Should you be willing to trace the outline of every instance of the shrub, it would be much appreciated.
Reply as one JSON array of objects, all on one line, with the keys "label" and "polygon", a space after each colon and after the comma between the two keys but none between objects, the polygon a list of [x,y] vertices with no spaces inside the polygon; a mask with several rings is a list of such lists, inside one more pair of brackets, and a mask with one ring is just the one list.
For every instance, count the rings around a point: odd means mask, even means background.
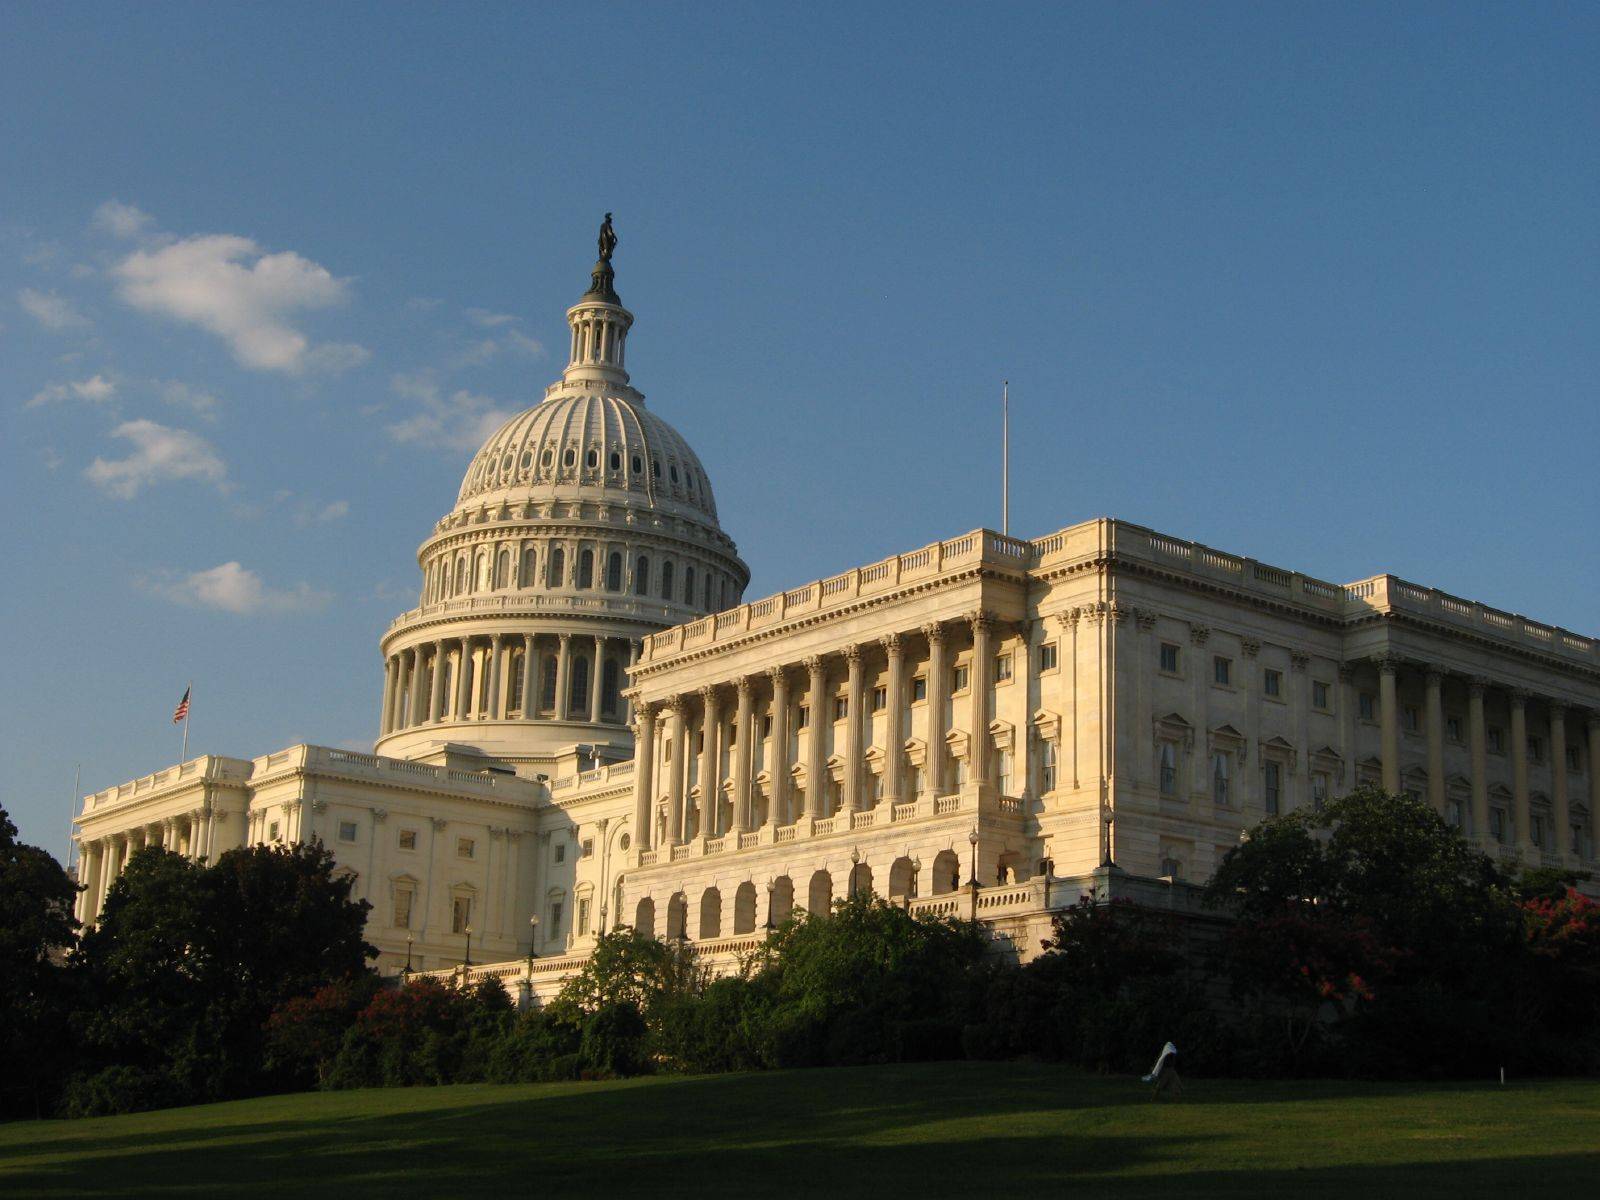
[{"label": "shrub", "polygon": [[602,1077],[625,1077],[641,1073],[645,1065],[644,1046],[646,1027],[639,1010],[630,1002],[616,1002],[608,1005],[586,1016],[582,1029],[580,1053],[588,1070]]},{"label": "shrub", "polygon": [[164,1070],[126,1066],[111,1066],[91,1076],[81,1076],[69,1083],[63,1102],[64,1115],[75,1117],[118,1115],[174,1106],[185,1102],[185,1087]]}]

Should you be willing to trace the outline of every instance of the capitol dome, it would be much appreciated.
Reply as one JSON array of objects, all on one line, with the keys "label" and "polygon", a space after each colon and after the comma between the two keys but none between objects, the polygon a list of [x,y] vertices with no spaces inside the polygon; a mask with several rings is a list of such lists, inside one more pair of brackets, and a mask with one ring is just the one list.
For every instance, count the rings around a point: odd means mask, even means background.
[{"label": "capitol dome", "polygon": [[719,524],[712,485],[700,460],[678,432],[648,409],[624,368],[626,339],[634,319],[615,293],[608,219],[589,291],[566,313],[571,333],[569,364],[540,402],[513,417],[487,439],[468,465],[454,505],[417,552],[423,580],[418,606],[395,619],[381,640],[386,670],[378,750],[386,755],[428,759],[448,745],[477,747],[528,775],[578,744],[595,757],[625,758],[633,749],[626,680],[644,635],[738,605],[750,573]]}]

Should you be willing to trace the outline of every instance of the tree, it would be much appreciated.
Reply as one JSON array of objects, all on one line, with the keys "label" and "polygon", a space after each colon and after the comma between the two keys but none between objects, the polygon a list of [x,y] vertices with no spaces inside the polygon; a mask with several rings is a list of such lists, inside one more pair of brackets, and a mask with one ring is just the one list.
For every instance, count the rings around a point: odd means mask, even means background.
[{"label": "tree", "polygon": [[63,1026],[71,982],[60,960],[74,945],[78,925],[72,914],[77,887],[59,863],[42,848],[17,841],[17,829],[0,806],[0,1055],[10,1079],[0,1090],[0,1115],[39,1115],[52,1104],[66,1056],[67,1040]]},{"label": "tree", "polygon": [[317,843],[289,848],[260,846],[231,850],[210,868],[155,847],[138,851],[108,891],[99,925],[82,940],[80,954],[87,990],[81,1030],[93,1062],[165,1075],[180,1094],[199,1101],[244,1095],[287,1083],[269,1070],[265,1029],[269,1016],[285,1002],[337,980],[362,974],[375,951],[362,940],[368,904],[350,899],[351,878],[333,873],[333,856]]}]

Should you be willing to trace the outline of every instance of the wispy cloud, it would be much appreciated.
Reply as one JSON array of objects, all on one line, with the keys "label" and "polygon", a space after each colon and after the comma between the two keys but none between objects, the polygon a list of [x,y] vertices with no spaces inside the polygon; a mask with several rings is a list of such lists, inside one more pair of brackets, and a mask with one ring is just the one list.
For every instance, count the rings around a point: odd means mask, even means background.
[{"label": "wispy cloud", "polygon": [[321,505],[314,503],[304,504],[296,510],[294,520],[297,526],[304,527],[331,523],[345,518],[349,512],[349,502],[344,500],[337,500]]},{"label": "wispy cloud", "polygon": [[109,460],[97,457],[85,472],[86,477],[109,494],[121,499],[131,499],[145,486],[174,480],[197,479],[224,487],[227,473],[225,464],[210,443],[192,432],[168,427],[142,419],[123,423],[112,431],[112,436],[127,440],[133,447],[132,453],[125,459]]},{"label": "wispy cloud", "polygon": [[167,573],[141,580],[144,589],[181,605],[215,610],[242,616],[312,611],[325,607],[332,595],[302,582],[287,589],[268,586],[258,573],[235,561],[229,561],[212,568],[183,575]]},{"label": "wispy cloud", "polygon": [[100,205],[91,218],[91,227],[98,231],[125,239],[137,237],[153,224],[153,218],[136,207],[124,204],[111,198]]},{"label": "wispy cloud", "polygon": [[52,292],[46,293],[30,288],[24,288],[16,294],[19,305],[42,326],[54,332],[60,332],[89,324],[88,320],[77,311],[70,301]]},{"label": "wispy cloud", "polygon": [[516,323],[520,319],[514,315],[494,312],[480,308],[470,308],[465,311],[468,319],[474,323],[485,328],[498,328],[502,326]]},{"label": "wispy cloud", "polygon": [[123,301],[138,309],[199,327],[225,340],[239,364],[252,369],[298,374],[310,371],[340,371],[367,361],[371,353],[359,345],[336,343],[314,344],[295,324],[301,314],[346,303],[350,293],[350,280],[338,278],[322,266],[292,251],[267,253],[251,238],[207,233],[135,250],[112,269]]},{"label": "wispy cloud", "polygon": [[33,408],[70,399],[76,399],[98,404],[104,403],[112,399],[117,390],[116,383],[97,373],[88,379],[50,385],[35,394],[24,407]]},{"label": "wispy cloud", "polygon": [[391,388],[399,396],[416,402],[419,409],[412,415],[385,428],[395,442],[427,445],[456,452],[476,450],[496,430],[514,415],[514,410],[499,407],[491,398],[460,389],[445,395],[432,375],[425,373],[397,375],[391,379]]},{"label": "wispy cloud", "polygon": [[209,392],[191,386],[180,381],[173,380],[158,384],[158,388],[163,401],[169,405],[187,410],[208,421],[216,421],[218,403],[217,398]]}]

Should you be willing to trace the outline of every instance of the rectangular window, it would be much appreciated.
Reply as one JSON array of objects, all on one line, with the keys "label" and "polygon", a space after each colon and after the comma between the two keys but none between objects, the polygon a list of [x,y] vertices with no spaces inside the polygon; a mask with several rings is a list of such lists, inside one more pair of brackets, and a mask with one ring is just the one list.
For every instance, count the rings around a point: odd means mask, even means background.
[{"label": "rectangular window", "polygon": [[1012,655],[1008,652],[995,657],[993,665],[994,669],[994,679],[996,683],[1009,681],[1012,677]]},{"label": "rectangular window", "polygon": [[1403,726],[1406,731],[1415,733],[1420,731],[1421,725],[1421,715],[1420,710],[1417,706],[1407,705],[1403,707]]},{"label": "rectangular window", "polygon": [[911,694],[913,703],[925,701],[927,696],[927,680],[925,676],[917,676],[912,681]]},{"label": "rectangular window", "polygon": [[1463,740],[1462,723],[1459,717],[1452,716],[1446,718],[1446,736],[1450,741],[1459,743]]},{"label": "rectangular window", "polygon": [[396,891],[394,899],[393,926],[399,929],[409,929],[411,925],[411,917],[414,893],[408,889],[401,889]]},{"label": "rectangular window", "polygon": [[456,935],[464,934],[470,926],[471,914],[471,898],[466,896],[457,896],[453,898],[452,921],[452,930]]},{"label": "rectangular window", "polygon": [[796,729],[807,729],[809,722],[809,707],[805,705],[800,705],[797,710]]},{"label": "rectangular window", "polygon": [[1331,709],[1331,690],[1329,682],[1318,680],[1312,680],[1312,704],[1315,709],[1326,712]]},{"label": "rectangular window", "polygon": [[565,842],[554,842],[552,850],[554,863],[560,864],[565,861]]},{"label": "rectangular window", "polygon": [[1056,786],[1056,742],[1049,740],[1041,742],[1040,769],[1040,791],[1046,793],[1052,792]]},{"label": "rectangular window", "polygon": [[563,902],[559,900],[550,902],[547,938],[560,937],[560,930],[564,909]]},{"label": "rectangular window", "polygon": [[1276,815],[1280,814],[1281,798],[1281,764],[1270,761],[1264,764],[1264,802],[1265,812],[1269,815]]},{"label": "rectangular window", "polygon": [[1214,664],[1213,683],[1220,686],[1231,686],[1231,659],[1221,656],[1214,656]]},{"label": "rectangular window", "polygon": [[763,717],[762,724],[762,738],[765,739],[771,736],[772,728],[772,717],[768,715]]},{"label": "rectangular window", "polygon": [[1282,673],[1275,669],[1267,669],[1264,673],[1263,681],[1264,691],[1268,697],[1280,697],[1282,693]]},{"label": "rectangular window", "polygon": [[1565,752],[1566,765],[1569,770],[1576,771],[1580,769],[1581,764],[1579,747],[1575,746],[1568,746]]},{"label": "rectangular window", "polygon": [[1363,692],[1359,694],[1358,705],[1358,714],[1361,720],[1371,721],[1375,719],[1376,705],[1376,698],[1371,692]]},{"label": "rectangular window", "polygon": [[1492,727],[1487,730],[1486,742],[1489,753],[1502,754],[1504,750],[1504,733],[1499,727]]},{"label": "rectangular window", "polygon": [[280,840],[280,823],[276,821],[269,822],[268,833],[268,841],[273,842]]},{"label": "rectangular window", "polygon": [[1530,761],[1537,763],[1543,761],[1544,753],[1544,744],[1542,738],[1530,735],[1527,739],[1527,754]]},{"label": "rectangular window", "polygon": [[400,850],[409,851],[415,851],[417,844],[417,831],[412,829],[401,829],[399,833],[398,845]]},{"label": "rectangular window", "polygon": [[475,857],[475,843],[472,838],[458,838],[457,849],[458,857],[468,859]]},{"label": "rectangular window", "polygon": [[1012,753],[1008,750],[1000,750],[996,756],[996,781],[998,789],[1001,795],[1012,795],[1011,787],[1012,778]]},{"label": "rectangular window", "polygon": [[594,852],[594,842],[592,838],[588,838],[583,840],[581,844],[580,857],[586,859],[592,857]]},{"label": "rectangular window", "polygon": [[577,934],[586,935],[589,931],[590,909],[590,898],[581,896],[577,904]]},{"label": "rectangular window", "polygon": [[1221,750],[1213,753],[1212,768],[1213,795],[1214,803],[1219,807],[1226,807],[1230,800],[1230,766],[1229,755]]},{"label": "rectangular window", "polygon": [[952,692],[957,693],[963,692],[968,688],[969,674],[969,668],[965,665],[961,665],[954,668],[953,675],[953,683]]},{"label": "rectangular window", "polygon": [[1314,809],[1320,811],[1329,798],[1330,778],[1327,773],[1314,773],[1312,779],[1312,800]]},{"label": "rectangular window", "polygon": [[1536,847],[1543,848],[1545,841],[1545,824],[1544,817],[1539,814],[1531,814],[1529,830],[1531,840]]},{"label": "rectangular window", "polygon": [[1039,669],[1041,673],[1057,669],[1057,660],[1058,648],[1056,642],[1042,644],[1039,649]]},{"label": "rectangular window", "polygon": [[887,690],[886,686],[878,686],[873,689],[871,700],[871,711],[876,712],[881,711],[885,709],[887,704]]},{"label": "rectangular window", "polygon": [[352,843],[356,841],[357,835],[357,824],[352,821],[340,821],[338,828],[338,837],[341,842]]},{"label": "rectangular window", "polygon": [[1489,815],[1489,823],[1491,836],[1498,842],[1505,842],[1505,816],[1504,811],[1498,808],[1491,808]]},{"label": "rectangular window", "polygon": [[1164,796],[1175,796],[1177,789],[1177,757],[1175,744],[1163,741],[1160,746],[1159,775],[1160,793]]},{"label": "rectangular window", "polygon": [[848,716],[848,697],[835,697],[833,703],[833,720],[838,721],[845,720]]},{"label": "rectangular window", "polygon": [[1180,665],[1180,649],[1178,645],[1164,642],[1160,644],[1159,657],[1159,668],[1161,672],[1172,674],[1178,674]]}]

